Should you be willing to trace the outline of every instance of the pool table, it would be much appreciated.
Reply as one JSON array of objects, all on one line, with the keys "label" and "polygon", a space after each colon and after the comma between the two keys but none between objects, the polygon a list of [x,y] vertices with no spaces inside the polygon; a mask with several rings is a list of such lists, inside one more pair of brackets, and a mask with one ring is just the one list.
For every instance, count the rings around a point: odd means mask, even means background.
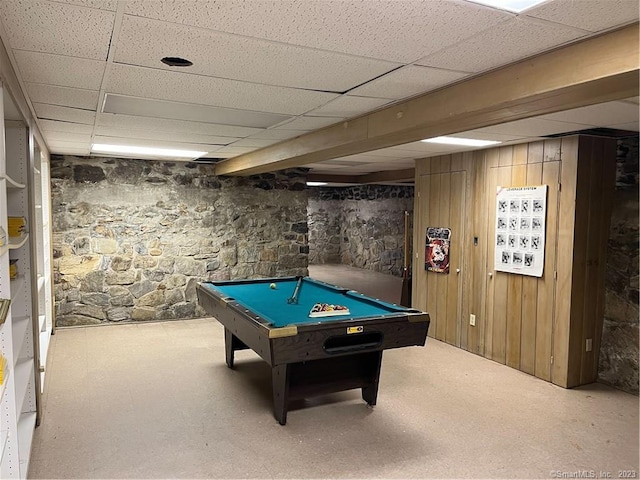
[{"label": "pool table", "polygon": [[[250,348],[271,366],[275,418],[284,426],[289,401],[339,391],[361,388],[363,399],[372,407],[376,403],[383,350],[393,348],[425,344],[430,320],[427,313],[374,299],[357,292],[318,281],[308,277],[287,277],[281,278],[203,282],[197,285],[197,293],[200,306],[224,325],[226,361],[229,368],[233,368],[235,350]],[[308,316],[316,302],[344,306],[349,310],[349,314],[316,318]],[[298,285],[297,304],[289,301]]]}]

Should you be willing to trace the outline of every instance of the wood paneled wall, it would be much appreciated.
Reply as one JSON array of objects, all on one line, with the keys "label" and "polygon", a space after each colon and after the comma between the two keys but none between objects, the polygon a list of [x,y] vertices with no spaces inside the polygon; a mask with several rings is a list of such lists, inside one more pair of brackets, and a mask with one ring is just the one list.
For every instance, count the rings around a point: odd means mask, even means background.
[{"label": "wood paneled wall", "polygon": [[[596,137],[573,136],[525,144],[423,159],[416,162],[416,188],[414,213],[413,306],[428,311],[432,320],[430,336],[565,387],[570,387],[594,381],[597,374],[597,362],[602,325],[604,264],[615,173],[615,140]],[[539,278],[493,271],[496,187],[521,186],[548,185],[544,274]],[[449,275],[424,271],[426,227],[447,227],[452,229]],[[593,342],[591,351],[586,351],[587,338]],[[475,315],[475,326],[470,325],[470,314]]]}]

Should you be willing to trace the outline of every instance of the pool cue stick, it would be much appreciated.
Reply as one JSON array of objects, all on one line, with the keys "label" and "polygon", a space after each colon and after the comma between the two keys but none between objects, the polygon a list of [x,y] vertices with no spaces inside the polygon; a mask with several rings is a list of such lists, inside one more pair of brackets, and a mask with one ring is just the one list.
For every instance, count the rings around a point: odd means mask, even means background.
[{"label": "pool cue stick", "polygon": [[403,279],[400,304],[407,307],[411,307],[411,282],[409,266],[409,211],[404,211],[404,252],[403,275]]},{"label": "pool cue stick", "polygon": [[292,295],[287,301],[288,304],[298,304],[298,297],[302,282],[302,277],[299,277],[296,286]]}]

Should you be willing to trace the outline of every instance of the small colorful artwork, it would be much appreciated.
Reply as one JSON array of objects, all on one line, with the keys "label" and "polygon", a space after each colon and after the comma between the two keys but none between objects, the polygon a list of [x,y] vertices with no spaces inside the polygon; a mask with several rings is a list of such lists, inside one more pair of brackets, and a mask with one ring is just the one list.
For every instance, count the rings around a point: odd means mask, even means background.
[{"label": "small colorful artwork", "polygon": [[450,266],[450,250],[451,231],[449,228],[435,227],[428,227],[426,237],[425,265],[425,269],[432,272],[449,274]]}]

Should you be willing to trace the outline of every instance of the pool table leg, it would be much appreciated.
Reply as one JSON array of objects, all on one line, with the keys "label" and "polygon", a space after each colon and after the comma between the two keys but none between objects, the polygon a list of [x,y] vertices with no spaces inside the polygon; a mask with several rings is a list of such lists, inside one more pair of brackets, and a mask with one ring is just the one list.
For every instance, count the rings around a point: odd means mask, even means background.
[{"label": "pool table leg", "polygon": [[272,369],[272,382],[273,390],[274,412],[275,417],[281,425],[285,425],[287,417],[288,397],[289,392],[290,370],[287,364],[274,366]]},{"label": "pool table leg", "polygon": [[381,369],[382,355],[383,351],[379,351],[371,364],[372,370],[370,373],[370,377],[371,381],[368,385],[362,388],[362,398],[366,401],[368,405],[372,406],[376,405],[379,382],[379,378]]}]

